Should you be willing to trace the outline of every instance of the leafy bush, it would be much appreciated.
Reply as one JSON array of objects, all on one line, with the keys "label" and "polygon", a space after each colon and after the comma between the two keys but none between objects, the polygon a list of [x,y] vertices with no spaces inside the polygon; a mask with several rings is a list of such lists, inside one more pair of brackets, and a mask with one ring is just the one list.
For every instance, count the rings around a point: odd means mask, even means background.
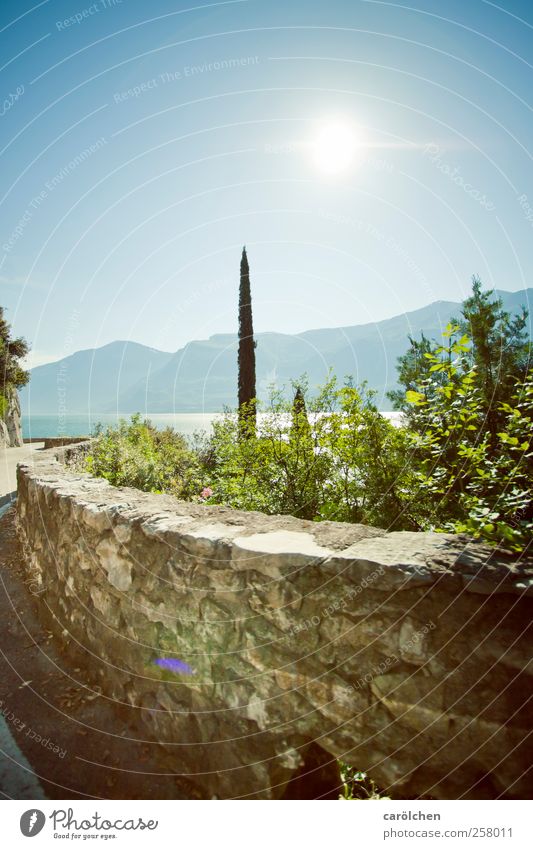
[{"label": "leafy bush", "polygon": [[[533,478],[533,452],[530,444],[533,416],[533,380],[530,374],[522,381],[516,380],[508,401],[499,403],[496,411],[492,411],[479,384],[477,370],[472,366],[469,354],[470,340],[465,335],[457,339],[458,325],[450,325],[443,336],[449,341],[424,352],[430,370],[419,380],[417,388],[408,390],[405,397],[412,406],[408,431],[418,483],[416,498],[422,523],[433,529],[462,531],[517,551],[523,551],[530,543],[533,529],[533,502],[531,486]],[[495,434],[488,424],[489,414],[499,428]]]},{"label": "leafy bush", "polygon": [[465,532],[516,551],[523,551],[530,543],[533,519],[531,430],[533,414],[533,398],[531,368],[531,344],[526,332],[527,314],[525,308],[513,318],[502,309],[502,303],[491,291],[482,293],[480,280],[474,277],[472,295],[463,302],[462,317],[448,325],[441,345],[422,336],[419,341],[410,338],[410,348],[398,361],[400,389],[388,394],[396,409],[403,410],[412,451],[411,455],[418,483],[414,488],[412,498],[416,503],[421,527]]},{"label": "leafy bush", "polygon": [[375,782],[364,772],[359,771],[339,760],[340,773],[343,784],[342,794],[339,797],[340,800],[370,800],[389,799],[390,797],[384,794]]},{"label": "leafy bush", "polygon": [[91,447],[91,452],[85,460],[85,469],[93,474],[105,478],[115,486],[129,486],[152,492],[167,492],[183,499],[193,498],[200,491],[199,464],[196,455],[188,446],[184,437],[171,429],[158,431],[147,421],[142,421],[139,414],[132,416],[130,423],[122,420],[114,427],[97,427]]},{"label": "leafy bush", "polygon": [[[528,546],[533,528],[533,455],[530,443],[533,414],[533,380],[529,371],[529,348],[524,335],[526,313],[512,320],[475,280],[473,295],[463,305],[463,321],[448,326],[442,343],[412,339],[408,352],[399,360],[399,379],[404,388],[391,394],[394,404],[404,412],[404,427],[394,427],[375,407],[374,393],[365,386],[355,387],[350,380],[340,387],[333,376],[310,398],[305,378],[298,382],[292,404],[274,390],[255,424],[256,401],[250,417],[229,411],[214,424],[212,436],[197,434],[192,446],[171,429],[159,432],[137,415],[113,428],[98,431],[85,468],[113,483],[249,510],[293,515],[304,519],[355,522],[391,529],[461,531],[520,552]],[[473,339],[464,331],[468,325],[473,329]]]},{"label": "leafy bush", "polygon": [[315,397],[309,399],[304,380],[299,383],[300,407],[285,400],[280,392],[273,392],[260,420],[257,432],[240,439],[238,420],[235,414],[227,413],[222,421],[215,422],[211,444],[210,483],[213,493],[211,501],[243,509],[294,515],[306,519],[360,522],[396,528],[416,528],[417,524],[409,507],[409,494],[413,479],[407,456],[409,447],[405,432],[395,427],[380,414],[373,401],[373,394],[365,386],[357,388],[349,383],[339,388],[335,378],[331,378]]}]

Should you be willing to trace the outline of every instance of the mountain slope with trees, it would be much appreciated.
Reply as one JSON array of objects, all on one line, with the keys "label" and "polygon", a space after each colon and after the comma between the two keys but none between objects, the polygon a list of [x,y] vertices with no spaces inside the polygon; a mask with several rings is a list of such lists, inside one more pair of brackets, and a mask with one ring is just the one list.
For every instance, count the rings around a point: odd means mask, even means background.
[{"label": "mountain slope with trees", "polygon": [[[23,412],[36,414],[57,413],[57,376],[61,371],[67,379],[67,408],[70,413],[103,412],[215,412],[237,404],[237,360],[238,338],[236,334],[217,334],[206,340],[190,342],[174,354],[160,351],[131,342],[117,342],[95,350],[81,351],[60,361],[35,368],[31,373],[31,383],[21,394]],[[406,351],[409,335],[417,337],[422,331],[430,339],[440,339],[445,326],[460,312],[461,304],[454,302],[438,301],[420,309],[379,322],[346,327],[311,330],[298,334],[256,333],[256,369],[258,398],[265,400],[271,383],[290,388],[292,379],[306,372],[311,388],[325,382],[330,368],[341,379],[346,375],[352,375],[356,384],[366,380],[377,393],[376,402],[381,409],[391,409],[386,393],[397,386],[396,361]],[[514,314],[533,302],[533,288],[517,292],[497,291],[505,309]]]}]

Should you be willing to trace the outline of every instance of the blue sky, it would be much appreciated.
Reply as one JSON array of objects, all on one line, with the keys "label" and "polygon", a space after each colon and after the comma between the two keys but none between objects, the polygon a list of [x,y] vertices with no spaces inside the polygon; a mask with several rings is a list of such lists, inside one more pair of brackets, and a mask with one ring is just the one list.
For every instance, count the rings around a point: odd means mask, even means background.
[{"label": "blue sky", "polygon": [[[123,338],[174,351],[189,340],[235,330],[240,246],[247,245],[251,269],[256,329],[295,333],[314,327],[347,325],[383,319],[440,299],[459,300],[467,294],[472,274],[479,274],[487,286],[517,291],[530,285],[533,254],[533,174],[531,145],[533,73],[533,6],[528,2],[398,2],[254,0],[210,4],[133,0],[3,2],[0,6],[2,105],[1,111],[0,299],[15,330],[32,344],[34,364]],[[353,160],[333,175],[317,165],[313,143],[330,126],[344,128],[354,145]]]}]

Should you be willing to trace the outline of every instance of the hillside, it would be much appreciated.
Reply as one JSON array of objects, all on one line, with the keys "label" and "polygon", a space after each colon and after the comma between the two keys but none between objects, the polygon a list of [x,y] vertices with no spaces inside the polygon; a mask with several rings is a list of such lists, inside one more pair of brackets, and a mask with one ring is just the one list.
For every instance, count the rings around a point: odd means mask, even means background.
[{"label": "hillside", "polygon": [[[21,392],[22,413],[42,414],[57,413],[60,387],[65,389],[65,404],[69,413],[104,412],[212,412],[236,403],[237,359],[237,336],[232,334],[217,334],[207,340],[193,341],[173,354],[160,351],[132,342],[115,342],[100,348],[80,351],[62,360],[32,369],[30,385]],[[257,386],[259,397],[266,398],[269,384],[288,385],[291,379],[307,373],[312,386],[324,381],[330,367],[340,378],[351,374],[357,382],[365,380],[377,391],[380,405],[384,409],[391,408],[385,393],[395,385],[397,358],[406,350],[408,334],[418,336],[422,331],[431,338],[439,338],[446,324],[459,313],[460,303],[439,301],[419,309],[379,322],[353,326],[311,330],[291,336],[274,332],[257,334]],[[515,293],[500,291],[505,308],[512,312],[533,302],[533,288]]]}]

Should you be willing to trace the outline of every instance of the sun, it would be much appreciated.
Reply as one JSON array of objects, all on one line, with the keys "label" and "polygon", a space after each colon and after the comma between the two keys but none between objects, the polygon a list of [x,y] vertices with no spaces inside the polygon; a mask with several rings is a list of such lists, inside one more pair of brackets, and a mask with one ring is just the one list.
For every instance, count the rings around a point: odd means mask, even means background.
[{"label": "sun", "polygon": [[311,145],[312,159],[318,170],[327,175],[335,175],[347,171],[355,162],[358,151],[361,146],[361,141],[354,127],[347,120],[333,120],[324,124],[318,131],[314,140]]}]

